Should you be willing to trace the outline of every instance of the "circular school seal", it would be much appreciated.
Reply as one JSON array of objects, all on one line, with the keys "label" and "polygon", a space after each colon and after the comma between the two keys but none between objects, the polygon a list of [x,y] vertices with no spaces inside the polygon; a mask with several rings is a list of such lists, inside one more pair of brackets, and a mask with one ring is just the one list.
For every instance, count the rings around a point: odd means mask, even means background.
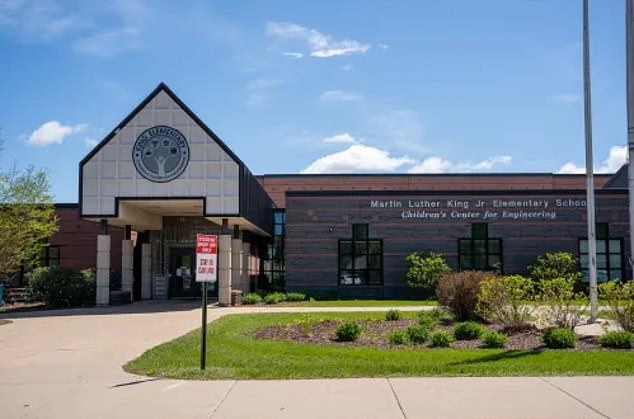
[{"label": "circular school seal", "polygon": [[159,183],[168,182],[176,178],[181,175],[187,166],[189,161],[189,149],[188,142],[180,131],[168,126],[159,125],[149,128],[139,135],[134,144],[132,151],[132,159],[138,173],[150,181]]}]

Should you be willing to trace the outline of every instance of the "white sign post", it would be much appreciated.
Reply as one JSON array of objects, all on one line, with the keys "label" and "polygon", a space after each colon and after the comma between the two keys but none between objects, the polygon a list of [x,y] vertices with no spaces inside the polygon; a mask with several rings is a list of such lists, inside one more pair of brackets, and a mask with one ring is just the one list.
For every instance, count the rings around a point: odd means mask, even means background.
[{"label": "white sign post", "polygon": [[218,239],[217,235],[197,234],[196,239],[196,282],[202,282],[202,317],[201,340],[201,370],[205,370],[206,362],[206,346],[207,312],[207,285],[209,282],[214,283],[217,281],[217,267]]}]

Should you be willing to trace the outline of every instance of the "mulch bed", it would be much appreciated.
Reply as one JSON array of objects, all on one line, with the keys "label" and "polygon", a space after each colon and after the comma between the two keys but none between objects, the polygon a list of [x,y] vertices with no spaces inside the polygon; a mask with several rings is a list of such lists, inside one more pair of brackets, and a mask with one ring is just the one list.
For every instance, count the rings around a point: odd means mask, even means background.
[{"label": "mulch bed", "polygon": [[[358,347],[371,347],[383,349],[391,349],[407,347],[425,347],[429,345],[394,345],[390,344],[387,337],[390,332],[396,330],[404,330],[409,326],[417,323],[417,319],[404,319],[396,321],[374,320],[361,320],[357,321],[363,329],[361,336],[354,342],[340,342],[336,340],[335,331],[338,325],[343,322],[336,320],[327,320],[316,322],[269,326],[255,331],[254,336],[259,339],[280,340],[308,343]],[[537,350],[546,349],[541,340],[541,332],[535,327],[520,331],[507,331],[508,338],[505,349],[510,350]],[[575,350],[581,351],[597,349],[601,348],[596,337],[590,336],[579,336]],[[473,349],[482,347],[481,339],[475,340],[454,341],[450,347],[458,349]],[[440,326],[433,330],[450,330],[452,326]],[[490,329],[501,331],[500,326],[490,325]]]}]

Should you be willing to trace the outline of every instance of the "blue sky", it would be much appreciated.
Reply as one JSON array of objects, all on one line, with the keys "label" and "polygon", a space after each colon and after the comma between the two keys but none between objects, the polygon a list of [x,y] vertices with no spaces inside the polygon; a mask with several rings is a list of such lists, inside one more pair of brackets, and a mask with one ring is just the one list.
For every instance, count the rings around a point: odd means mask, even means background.
[{"label": "blue sky", "polygon": [[[0,93],[0,136],[5,143],[0,162],[2,167],[31,165],[48,168],[55,197],[60,203],[77,201],[78,162],[160,82],[165,81],[245,162],[254,173],[395,172],[572,172],[584,169],[581,49],[581,0],[379,1],[280,1],[40,0],[0,0]],[[595,164],[599,171],[614,171],[624,162],[626,141],[624,27],[624,3],[619,0],[591,0],[591,38]]]}]

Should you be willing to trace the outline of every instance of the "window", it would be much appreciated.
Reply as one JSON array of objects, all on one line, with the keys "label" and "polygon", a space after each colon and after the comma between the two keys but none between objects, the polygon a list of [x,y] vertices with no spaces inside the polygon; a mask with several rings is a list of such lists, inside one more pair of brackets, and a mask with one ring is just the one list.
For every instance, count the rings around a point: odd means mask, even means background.
[{"label": "window", "polygon": [[279,289],[284,287],[285,281],[285,263],[284,254],[285,232],[286,214],[284,209],[273,209],[273,235],[271,243],[267,247],[267,251],[263,263],[263,273],[271,289]]},{"label": "window", "polygon": [[502,239],[488,238],[488,224],[484,223],[474,223],[472,226],[471,238],[458,240],[459,270],[482,270],[502,272]]},{"label": "window", "polygon": [[[609,238],[608,223],[597,223],[596,228],[596,249],[597,281],[602,282],[608,280],[616,280],[623,278],[622,253],[622,239]],[[579,244],[580,268],[583,275],[582,281],[589,282],[589,262],[588,239],[580,239]]]},{"label": "window", "polygon": [[41,260],[42,266],[60,266],[60,246],[48,246],[42,249],[42,256]]},{"label": "window", "polygon": [[369,239],[368,224],[353,224],[352,231],[352,239],[339,239],[339,285],[382,285],[383,280],[382,251],[382,239]]}]

